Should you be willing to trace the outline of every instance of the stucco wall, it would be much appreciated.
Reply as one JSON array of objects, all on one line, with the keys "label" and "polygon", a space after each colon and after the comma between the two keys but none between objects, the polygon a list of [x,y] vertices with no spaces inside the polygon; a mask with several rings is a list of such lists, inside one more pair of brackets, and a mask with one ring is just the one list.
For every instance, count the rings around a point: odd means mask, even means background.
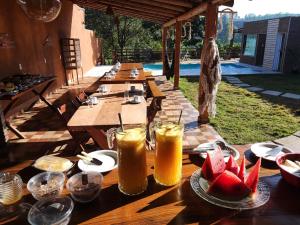
[{"label": "stucco wall", "polygon": [[[45,23],[29,19],[24,13],[15,0],[0,0],[0,33],[8,33],[15,43],[15,48],[0,48],[0,80],[7,76],[20,73],[18,65],[22,63],[23,71],[27,73],[38,74],[43,74],[56,76],[57,81],[54,87],[59,87],[65,84],[65,71],[63,67],[63,62],[61,57],[60,38],[66,38],[71,37],[80,39],[83,71],[87,71],[95,65],[99,50],[98,45],[98,40],[93,32],[84,28],[84,11],[76,5],[67,0],[63,0],[62,9],[58,18],[51,23]],[[6,103],[1,102],[2,106]],[[33,96],[28,96],[29,99]]]}]

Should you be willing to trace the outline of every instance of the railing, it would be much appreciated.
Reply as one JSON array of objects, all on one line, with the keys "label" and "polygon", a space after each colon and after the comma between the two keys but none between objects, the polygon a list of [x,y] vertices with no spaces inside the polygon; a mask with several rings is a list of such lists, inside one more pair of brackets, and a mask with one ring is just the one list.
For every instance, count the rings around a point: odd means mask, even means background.
[{"label": "railing", "polygon": [[[119,61],[124,62],[153,62],[162,61],[162,56],[161,49],[154,50],[152,49],[124,49],[122,55],[120,49],[116,49],[116,53]],[[186,61],[194,59],[200,59],[201,57],[201,49],[199,48],[183,48],[185,49],[181,49],[181,61]],[[220,57],[225,59],[232,58],[238,58],[240,54],[239,50],[234,49],[230,51],[220,51]],[[173,50],[169,50],[168,53],[170,59],[172,58],[173,54]]]}]

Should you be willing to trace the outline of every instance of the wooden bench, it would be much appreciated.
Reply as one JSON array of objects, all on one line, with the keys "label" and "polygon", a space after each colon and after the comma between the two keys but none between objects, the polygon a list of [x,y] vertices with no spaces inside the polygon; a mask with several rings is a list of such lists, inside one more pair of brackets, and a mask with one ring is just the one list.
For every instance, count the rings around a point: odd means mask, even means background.
[{"label": "wooden bench", "polygon": [[155,79],[153,75],[152,77],[152,72],[150,71],[144,71],[144,73],[146,80],[153,80],[154,82]]},{"label": "wooden bench", "polygon": [[148,108],[147,113],[148,117],[148,121],[149,123],[152,122],[157,112],[161,110],[161,106],[162,100],[166,98],[165,94],[159,89],[154,80],[147,80],[147,98],[152,97],[152,100],[149,107]]}]

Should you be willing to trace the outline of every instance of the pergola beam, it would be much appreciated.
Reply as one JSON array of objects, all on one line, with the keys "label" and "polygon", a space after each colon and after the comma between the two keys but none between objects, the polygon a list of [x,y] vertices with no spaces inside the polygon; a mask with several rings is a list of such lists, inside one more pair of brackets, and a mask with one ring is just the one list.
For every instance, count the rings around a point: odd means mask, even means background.
[{"label": "pergola beam", "polygon": [[97,0],[90,3],[96,4],[99,4],[107,6],[107,7],[110,6],[114,9],[124,9],[137,12],[140,12],[144,14],[153,14],[165,16],[169,17],[173,17],[178,15],[178,12],[176,12],[168,10],[160,9],[147,6],[139,7],[138,6],[136,3],[125,2],[121,2],[113,0],[111,1],[101,0]]},{"label": "pergola beam", "polygon": [[177,22],[178,21],[184,21],[189,19],[206,11],[208,6],[208,2],[207,4],[206,2],[201,4],[196,7],[193,8],[187,12],[181,15],[176,18],[174,18],[163,25],[163,27],[167,27],[171,26]]},{"label": "pergola beam", "polygon": [[168,4],[164,3],[155,1],[143,0],[127,0],[130,2],[135,2],[140,3],[154,7],[158,7],[162,9],[167,9],[176,11],[180,13],[182,13],[186,11],[187,9],[186,7],[178,6],[167,3]]},{"label": "pergola beam", "polygon": [[[154,22],[161,23],[165,22],[167,19],[167,17],[162,17],[164,16],[150,14],[146,15],[142,14],[138,12],[134,12],[129,10],[119,9],[112,9],[116,12],[115,13],[126,16],[130,16],[141,19]],[[99,5],[95,6],[94,4],[86,3],[85,4],[81,4],[81,6],[88,8],[93,8],[91,9],[99,10],[105,12],[107,7],[108,6],[103,5]]]},{"label": "pergola beam", "polygon": [[163,25],[163,27],[167,27],[171,26],[177,22],[178,21],[184,21],[188,20],[193,17],[201,14],[207,10],[208,6],[208,4],[214,5],[218,5],[225,4],[229,2],[233,2],[233,0],[214,0],[210,2],[212,3],[205,2],[201,3],[197,6],[177,17],[172,19]]}]

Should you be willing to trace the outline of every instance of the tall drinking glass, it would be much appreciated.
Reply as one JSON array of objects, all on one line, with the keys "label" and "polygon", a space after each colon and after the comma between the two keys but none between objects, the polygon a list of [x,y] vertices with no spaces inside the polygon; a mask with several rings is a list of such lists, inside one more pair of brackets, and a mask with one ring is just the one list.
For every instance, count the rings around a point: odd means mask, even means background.
[{"label": "tall drinking glass", "polygon": [[151,138],[154,143],[155,140],[155,153],[154,176],[156,182],[162,185],[167,186],[171,186],[176,184],[180,182],[182,175],[182,151],[183,129],[183,125],[171,122],[164,123],[158,122],[150,124],[150,132]]},{"label": "tall drinking glass", "polygon": [[144,125],[134,125],[136,126],[125,125],[123,132],[120,128],[116,129],[115,128],[108,130],[107,135],[109,148],[113,148],[114,140],[116,140],[116,144],[118,153],[118,184],[119,190],[123,193],[127,195],[134,195],[139,194],[145,191],[148,184],[147,177],[146,154],[146,130]]}]

